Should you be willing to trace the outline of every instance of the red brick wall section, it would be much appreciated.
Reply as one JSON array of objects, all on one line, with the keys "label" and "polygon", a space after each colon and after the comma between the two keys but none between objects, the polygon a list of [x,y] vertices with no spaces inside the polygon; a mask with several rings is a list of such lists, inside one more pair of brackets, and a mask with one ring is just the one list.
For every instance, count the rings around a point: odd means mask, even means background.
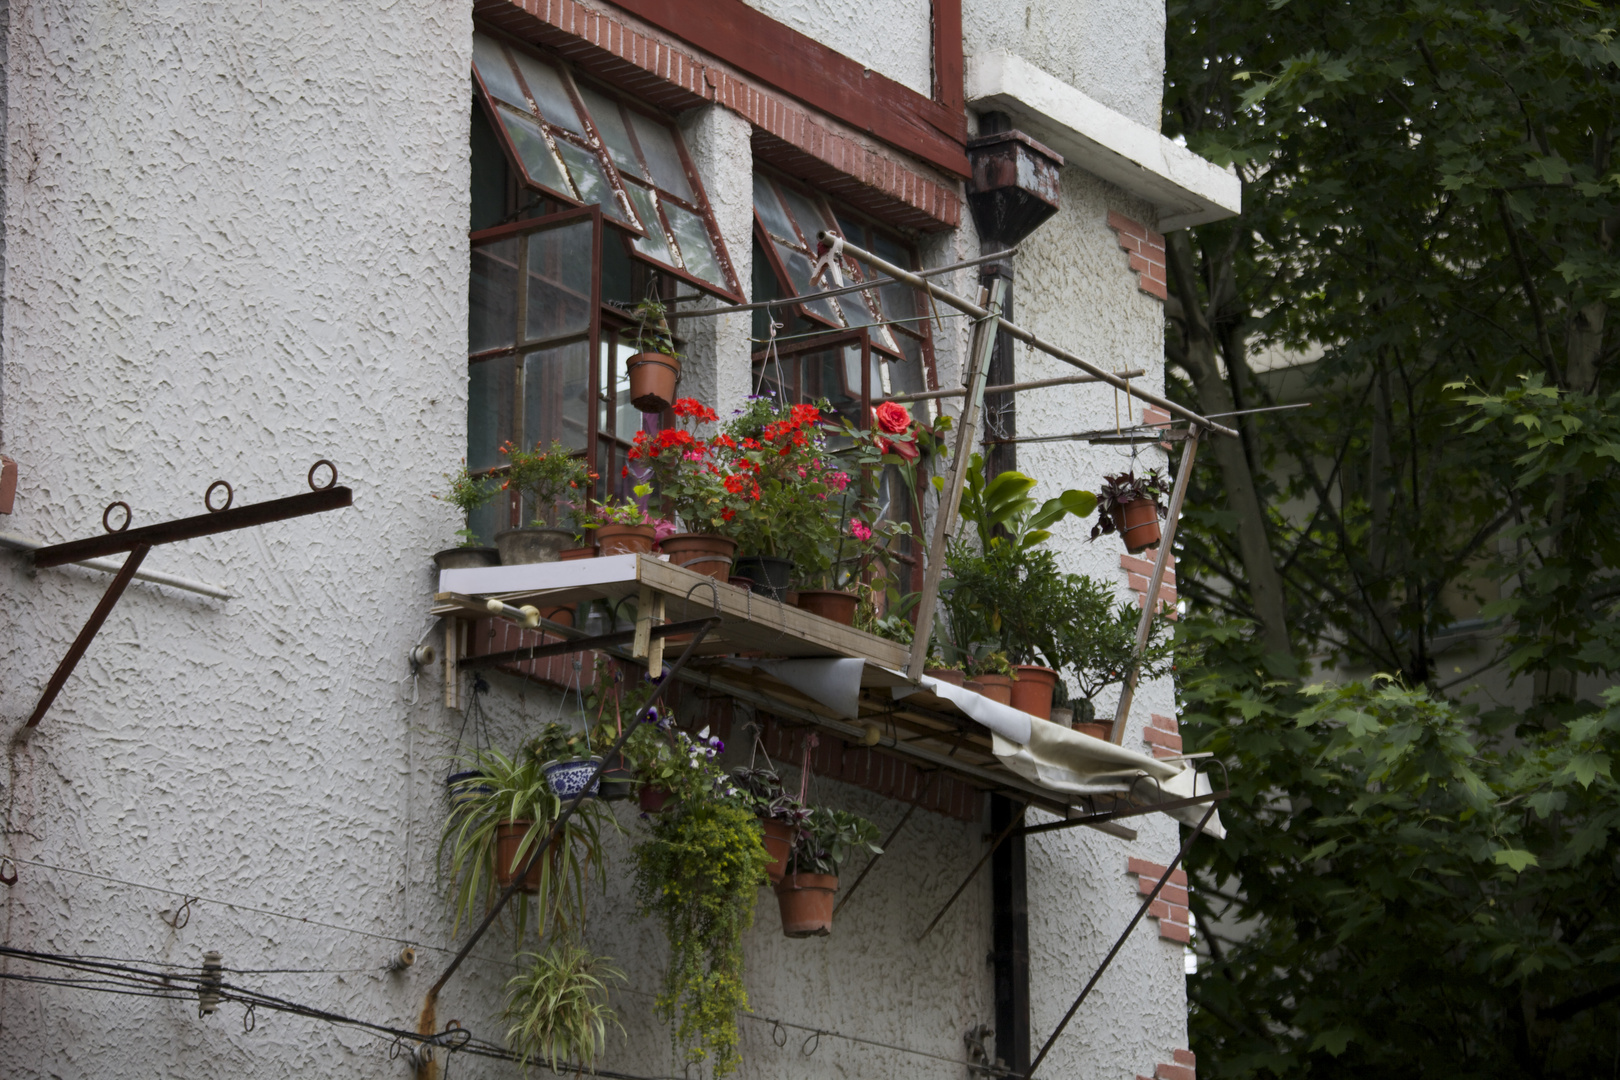
[{"label": "red brick wall section", "polygon": [[[977,822],[982,818],[982,793],[970,784],[948,774],[926,772],[897,757],[864,746],[848,744],[824,733],[817,733],[817,744],[811,751],[810,765],[813,776],[863,787],[885,797],[918,804],[925,809],[962,821]],[[808,727],[787,723],[762,713],[762,741],[767,755],[774,763],[802,766]]]},{"label": "red brick wall section", "polygon": [[1115,230],[1120,247],[1128,253],[1130,269],[1138,274],[1139,289],[1162,300],[1167,299],[1167,262],[1164,236],[1121,214],[1111,211],[1108,215],[1108,225]]},{"label": "red brick wall section", "polygon": [[1143,731],[1143,741],[1147,743],[1155,757],[1167,758],[1181,754],[1184,750],[1176,718],[1152,713],[1149,726]]},{"label": "red brick wall section", "polygon": [[[1138,607],[1146,606],[1147,594],[1158,549],[1148,549],[1138,555],[1125,554],[1120,556],[1120,566],[1127,574],[1127,587],[1139,595]],[[1166,613],[1167,618],[1175,619],[1177,615],[1175,608],[1177,599],[1174,556],[1170,555],[1167,561],[1165,574],[1162,580],[1157,598],[1158,608]]]},{"label": "red brick wall section", "polygon": [[[498,665],[497,670],[561,689],[571,689],[576,683],[576,674],[573,664],[576,657],[582,665],[577,676],[580,684],[588,690],[593,682],[597,653],[591,651],[560,656],[547,657],[527,662]],[[506,619],[491,616],[474,621],[468,638],[468,656],[477,656],[558,642],[564,639],[536,630],[527,630]]]},{"label": "red brick wall section", "polygon": [[717,103],[748,119],[754,128],[753,142],[756,155],[892,224],[929,232],[955,228],[961,221],[961,200],[957,183],[864,135],[748,78],[621,10],[572,0],[474,0],[475,16],[521,39],[550,47],[586,72],[673,112],[707,102]]},{"label": "red brick wall section", "polygon": [[[1158,920],[1160,938],[1185,944],[1191,941],[1188,879],[1184,870],[1178,867],[1149,909],[1149,917]],[[1138,895],[1144,897],[1151,893],[1166,870],[1164,866],[1133,857],[1128,859],[1128,875],[1137,877]]]},{"label": "red brick wall section", "polygon": [[1196,1080],[1196,1057],[1190,1050],[1176,1049],[1172,1051],[1173,1063],[1157,1065],[1152,1078],[1137,1075],[1137,1080]]}]

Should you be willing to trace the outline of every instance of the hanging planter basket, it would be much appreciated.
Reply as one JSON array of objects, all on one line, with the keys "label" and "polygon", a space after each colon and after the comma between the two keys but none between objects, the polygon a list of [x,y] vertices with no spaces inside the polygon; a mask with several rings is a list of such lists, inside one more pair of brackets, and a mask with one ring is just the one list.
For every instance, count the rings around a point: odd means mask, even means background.
[{"label": "hanging planter basket", "polygon": [[1161,538],[1157,504],[1151,499],[1140,499],[1123,503],[1112,508],[1111,513],[1116,529],[1123,538],[1128,552],[1133,554],[1157,545]]},{"label": "hanging planter basket", "polygon": [[676,389],[681,371],[681,362],[676,358],[657,352],[644,352],[633,355],[627,362],[631,403],[640,411],[646,413],[660,412],[671,407],[676,397]]},{"label": "hanging planter basket", "polygon": [[791,873],[784,876],[775,888],[778,901],[784,935],[790,938],[801,938],[829,935],[832,926],[834,898],[838,884],[837,875],[805,873]]},{"label": "hanging planter basket", "polygon": [[[495,859],[494,874],[496,885],[503,889],[509,887],[523,868],[522,862],[533,854],[532,848],[520,858],[519,851],[524,839],[534,827],[534,821],[521,819],[505,822],[497,826],[495,841]],[[521,884],[521,891],[528,893],[538,893],[541,881],[541,860],[535,858]]]},{"label": "hanging planter basket", "polygon": [[[546,763],[542,768],[552,792],[561,799],[570,800],[586,788],[601,761],[600,757],[591,757],[562,761],[554,760]],[[599,795],[600,780],[590,784],[589,796]]]}]

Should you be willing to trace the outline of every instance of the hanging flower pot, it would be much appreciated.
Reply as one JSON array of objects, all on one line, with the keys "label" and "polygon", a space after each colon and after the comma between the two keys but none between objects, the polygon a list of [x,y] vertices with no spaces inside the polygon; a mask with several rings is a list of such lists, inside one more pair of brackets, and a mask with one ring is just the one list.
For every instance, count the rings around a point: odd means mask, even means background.
[{"label": "hanging flower pot", "polygon": [[555,760],[547,762],[542,768],[549,786],[553,793],[561,799],[568,800],[578,795],[590,782],[589,796],[599,794],[599,783],[590,783],[601,760],[598,756],[563,761]]},{"label": "hanging flower pot", "polygon": [[599,789],[600,797],[608,801],[622,801],[631,798],[635,790],[635,774],[621,755],[616,763],[604,769],[599,781]]},{"label": "hanging flower pot", "polygon": [[[534,852],[532,847],[520,857],[519,851],[523,841],[536,824],[531,820],[513,820],[498,825],[496,830],[494,875],[497,886],[503,889],[510,886],[522,870],[524,861],[532,858]],[[528,893],[538,893],[541,881],[541,860],[533,859],[532,864],[523,879],[521,890]]]},{"label": "hanging flower pot", "polygon": [[975,680],[984,688],[980,692],[984,696],[1001,704],[1012,705],[1013,681],[1009,676],[991,673],[980,673]]},{"label": "hanging flower pot", "polygon": [[629,554],[651,554],[656,533],[653,525],[633,525],[605,524],[595,529],[602,557]]},{"label": "hanging flower pot", "polygon": [[471,802],[474,802],[495,791],[489,784],[479,782],[484,775],[480,770],[464,770],[451,773],[445,778],[450,802],[453,807]]},{"label": "hanging flower pot", "polygon": [[753,592],[784,602],[790,589],[794,565],[792,560],[768,555],[746,555],[735,560],[735,569],[738,577],[747,579]]},{"label": "hanging flower pot", "polygon": [[796,606],[805,611],[844,625],[853,625],[859,602],[859,595],[853,592],[813,589],[800,589],[797,595]]},{"label": "hanging flower pot", "polygon": [[641,352],[632,356],[626,364],[629,381],[629,391],[632,404],[641,412],[660,412],[671,407],[676,397],[676,388],[681,371],[681,361],[671,356],[656,352]]},{"label": "hanging flower pot", "polygon": [[793,938],[828,935],[831,931],[835,895],[839,877],[830,874],[792,873],[784,875],[775,887],[784,935]]},{"label": "hanging flower pot", "polygon": [[1128,552],[1135,553],[1157,545],[1161,538],[1158,510],[1153,499],[1137,499],[1115,506],[1111,512],[1116,529],[1122,535]]},{"label": "hanging flower pot", "polygon": [[788,858],[798,831],[794,826],[774,819],[761,819],[764,846],[772,861],[766,868],[772,886],[779,884],[786,872]]},{"label": "hanging flower pot", "polygon": [[661,551],[668,556],[671,563],[722,581],[728,580],[737,544],[735,540],[720,535],[701,533],[680,533],[668,537],[659,544]]},{"label": "hanging flower pot", "polygon": [[1017,680],[1012,684],[1011,703],[1013,707],[1044,720],[1051,719],[1052,699],[1057,680],[1057,672],[1041,665],[1017,665]]}]

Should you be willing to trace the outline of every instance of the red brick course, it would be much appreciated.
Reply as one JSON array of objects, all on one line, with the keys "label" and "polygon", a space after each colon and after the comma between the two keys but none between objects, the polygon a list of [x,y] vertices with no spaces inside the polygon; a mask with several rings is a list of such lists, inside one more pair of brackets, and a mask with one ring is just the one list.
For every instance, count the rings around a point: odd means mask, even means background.
[{"label": "red brick course", "polygon": [[[1178,868],[1170,877],[1154,902],[1149,906],[1148,917],[1157,920],[1160,938],[1186,944],[1191,940],[1188,880],[1185,871]],[[1130,857],[1127,864],[1127,875],[1137,876],[1138,896],[1150,895],[1167,868],[1146,860]],[[1161,1069],[1177,1066],[1160,1066]]]},{"label": "red brick course", "polygon": [[1128,267],[1138,275],[1139,289],[1161,300],[1167,299],[1167,262],[1164,236],[1121,214],[1110,210],[1107,224],[1115,230],[1120,247],[1128,253]]}]

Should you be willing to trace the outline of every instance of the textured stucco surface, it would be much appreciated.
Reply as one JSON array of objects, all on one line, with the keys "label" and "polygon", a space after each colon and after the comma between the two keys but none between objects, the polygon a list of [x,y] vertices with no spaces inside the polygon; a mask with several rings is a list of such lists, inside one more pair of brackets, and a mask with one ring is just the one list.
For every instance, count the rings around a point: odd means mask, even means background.
[{"label": "textured stucco surface", "polygon": [[1156,132],[1159,128],[1164,58],[1165,6],[1163,0],[963,0],[964,51],[967,56],[1001,50],[1020,56],[1035,66]]},{"label": "textured stucco surface", "polygon": [[751,7],[927,97],[932,97],[932,14],[930,0],[883,0],[877,3],[864,3],[859,0],[744,0]]},{"label": "textured stucco surface", "polygon": [[[380,1023],[409,1027],[453,944],[432,862],[443,806],[443,776],[463,715],[446,709],[436,671],[413,685],[404,657],[415,642],[439,639],[425,608],[434,583],[427,555],[448,542],[457,522],[427,495],[464,452],[469,13],[439,0],[399,0],[362,21],[314,2],[231,8],[184,0],[157,9],[55,2],[14,12],[8,42],[3,378],[7,452],[22,462],[24,482],[9,528],[50,541],[93,533],[105,502],[128,499],[140,524],[196,512],[211,479],[230,479],[239,505],[299,492],[314,458],[331,457],[356,495],[352,509],[154,550],[147,566],[230,587],[226,603],[134,583],[33,740],[5,751],[3,849],[23,860],[18,883],[0,896],[0,938],[23,947],[191,965],[212,948],[233,968],[302,970],[238,976],[265,991]],[[746,946],[755,1015],[921,1050],[945,1061],[803,1032],[744,1020],[745,1077],[962,1076],[962,1032],[990,1018],[988,883],[980,879],[924,945],[912,939],[984,851],[983,827],[919,812],[826,940],[786,941],[767,893]],[[0,981],[0,1056],[7,1076],[407,1076],[382,1037],[264,1011],[247,1034],[237,1005],[199,1022],[193,1003],[116,997]],[[1066,170],[1063,211],[1026,245],[1019,270],[1019,320],[1089,357],[1158,370],[1159,308],[1136,288],[1105,222],[1107,209],[1144,213],[1120,192]],[[1036,1040],[1044,1036],[1134,908],[1127,853],[1166,862],[1175,848],[1173,825],[1144,818],[1133,844],[1082,829],[1031,842],[1030,905]],[[1144,925],[1058,1049],[1049,1077],[1144,1074],[1185,1038],[1179,952]],[[106,585],[106,576],[78,569],[31,571],[19,555],[0,555],[0,721],[14,729]],[[632,976],[618,1004],[629,1037],[609,1051],[607,1067],[645,1075],[679,1075],[647,997],[663,954],[657,930],[630,917],[623,841],[617,841],[610,894],[594,906],[589,938]],[[749,281],[748,126],[714,108],[681,119],[742,281]],[[500,992],[516,942],[497,931],[446,991],[438,1012],[498,1041]],[[731,408],[748,393],[746,316],[693,328],[690,387]],[[508,745],[567,708],[558,695],[497,676],[487,700],[495,740]],[[1024,431],[1101,425],[1113,411],[1106,391],[1071,388],[1028,400]],[[1091,483],[1115,452],[1068,444],[1025,452],[1044,494]],[[1066,565],[1122,583],[1117,545],[1082,545],[1077,522],[1061,540]],[[816,781],[816,796],[893,827],[904,807],[844,784]],[[929,264],[978,254],[971,227],[923,243]],[[955,319],[940,344],[941,385],[957,380],[966,325]],[[398,975],[379,970],[404,941],[419,946],[419,965]],[[1171,710],[1168,683],[1143,688],[1138,715]],[[454,1076],[512,1076],[509,1064],[456,1060]],[[178,930],[163,921],[185,895],[202,897]],[[1061,373],[1019,353],[1020,377]]]}]

